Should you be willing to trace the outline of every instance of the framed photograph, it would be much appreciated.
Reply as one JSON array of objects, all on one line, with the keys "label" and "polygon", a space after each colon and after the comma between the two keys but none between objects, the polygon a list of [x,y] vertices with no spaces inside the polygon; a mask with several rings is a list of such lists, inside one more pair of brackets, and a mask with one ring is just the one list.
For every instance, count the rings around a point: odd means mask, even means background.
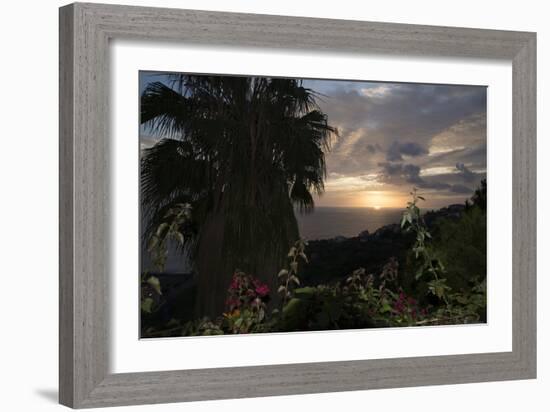
[{"label": "framed photograph", "polygon": [[77,3],[60,8],[60,403],[79,408],[536,378],[536,35],[532,33]]}]

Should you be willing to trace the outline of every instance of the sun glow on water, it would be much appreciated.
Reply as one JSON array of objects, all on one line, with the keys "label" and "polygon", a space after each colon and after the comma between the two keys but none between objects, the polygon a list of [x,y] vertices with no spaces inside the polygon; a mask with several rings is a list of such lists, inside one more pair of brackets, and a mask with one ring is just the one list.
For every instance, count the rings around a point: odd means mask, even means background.
[{"label": "sun glow on water", "polygon": [[367,191],[364,196],[364,206],[372,208],[378,210],[384,207],[390,206],[392,202],[391,196],[390,196],[384,191]]}]

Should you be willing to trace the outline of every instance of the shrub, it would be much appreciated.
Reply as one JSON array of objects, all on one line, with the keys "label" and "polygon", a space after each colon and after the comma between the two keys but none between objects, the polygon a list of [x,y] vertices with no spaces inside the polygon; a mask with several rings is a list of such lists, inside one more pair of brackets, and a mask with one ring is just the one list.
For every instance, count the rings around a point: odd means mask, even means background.
[{"label": "shrub", "polygon": [[[147,330],[148,336],[207,335],[286,331],[296,331],[452,324],[480,322],[486,319],[485,247],[486,213],[481,206],[484,191],[479,189],[473,202],[469,204],[458,220],[440,220],[435,227],[435,236],[429,231],[417,205],[425,199],[414,190],[401,221],[401,228],[415,238],[410,251],[411,262],[401,271],[396,257],[391,257],[376,275],[359,268],[343,279],[331,283],[302,287],[299,274],[300,264],[307,264],[306,242],[298,240],[288,252],[288,265],[278,273],[279,285],[277,292],[281,298],[281,305],[270,312],[267,310],[271,292],[268,286],[249,274],[236,270],[227,293],[225,312],[215,319],[202,318],[182,324],[177,320],[171,319],[163,330]],[[159,309],[160,285],[157,278],[145,276],[142,282],[142,310],[147,315]],[[408,279],[410,284],[403,289],[403,279]]]},{"label": "shrub", "polygon": [[269,299],[269,287],[257,279],[240,271],[236,271],[233,276],[228,292],[228,297],[226,301],[226,311],[221,319],[221,323],[220,328],[228,333],[245,333],[261,331],[261,326],[266,316],[266,305]]},{"label": "shrub", "polygon": [[437,222],[436,233],[434,240],[434,249],[438,251],[438,256],[446,262],[446,271],[449,283],[454,289],[464,290],[470,287],[471,282],[481,282],[486,276],[487,267],[486,258],[486,212],[477,206],[472,206],[464,211],[458,220],[443,219]]}]

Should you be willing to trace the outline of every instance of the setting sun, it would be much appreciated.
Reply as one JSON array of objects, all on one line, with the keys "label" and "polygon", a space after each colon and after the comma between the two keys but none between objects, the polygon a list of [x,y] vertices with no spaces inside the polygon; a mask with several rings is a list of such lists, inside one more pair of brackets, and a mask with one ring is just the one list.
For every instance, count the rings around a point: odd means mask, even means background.
[{"label": "setting sun", "polygon": [[370,191],[364,192],[361,201],[363,207],[368,207],[373,208],[377,210],[384,208],[391,208],[400,207],[401,203],[401,197],[400,195],[390,191]]}]

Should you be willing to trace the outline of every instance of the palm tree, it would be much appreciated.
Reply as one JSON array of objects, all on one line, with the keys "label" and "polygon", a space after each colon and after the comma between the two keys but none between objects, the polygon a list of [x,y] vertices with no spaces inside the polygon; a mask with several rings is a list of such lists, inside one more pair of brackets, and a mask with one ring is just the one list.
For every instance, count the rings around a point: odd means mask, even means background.
[{"label": "palm tree", "polygon": [[141,97],[141,124],[163,139],[144,152],[141,163],[141,184],[143,220],[147,222],[146,235],[150,237],[174,205],[190,204],[192,219],[181,228],[185,245],[192,244],[198,280],[196,316],[218,316],[223,309],[225,296],[233,271],[237,268],[255,275],[274,289],[277,271],[283,263],[289,247],[300,236],[294,212],[295,205],[303,212],[310,212],[314,206],[313,193],[321,194],[324,190],[325,156],[331,135],[338,131],[327,123],[327,117],[318,107],[315,92],[303,86],[301,80],[251,77],[172,75],[169,85],[159,82],[149,83]]}]

